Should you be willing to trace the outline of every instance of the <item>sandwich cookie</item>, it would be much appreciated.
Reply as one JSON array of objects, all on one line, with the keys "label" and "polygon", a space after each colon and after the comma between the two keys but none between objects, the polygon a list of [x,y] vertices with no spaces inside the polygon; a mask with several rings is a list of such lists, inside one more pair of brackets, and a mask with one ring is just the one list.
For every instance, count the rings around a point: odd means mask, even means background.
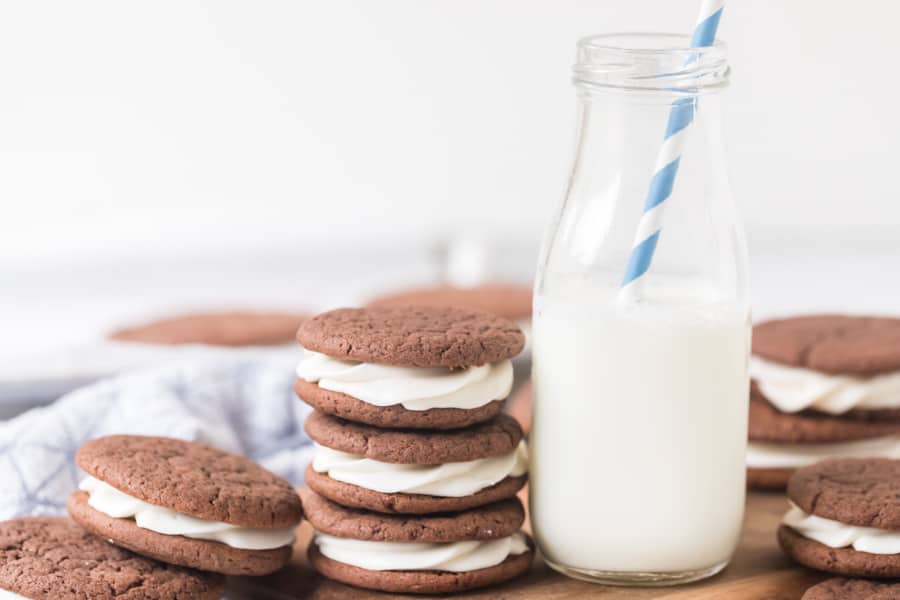
[{"label": "sandwich cookie", "polygon": [[68,519],[51,517],[33,517],[16,519],[0,523],[0,598],[7,600],[84,600],[219,600],[224,590],[223,576],[157,562],[110,544],[86,531]]},{"label": "sandwich cookie", "polygon": [[862,579],[832,578],[810,588],[804,593],[801,600],[897,600],[900,596],[900,583],[873,581]]},{"label": "sandwich cookie", "polygon": [[748,481],[754,487],[783,488],[793,470],[827,457],[876,456],[900,459],[900,319],[826,315],[801,317],[765,322],[755,326],[750,371],[752,382],[749,422]]},{"label": "sandwich cookie", "polygon": [[309,559],[315,569],[328,578],[359,587],[397,593],[447,593],[464,591],[506,581],[527,571],[534,555],[533,543],[520,529],[525,515],[520,500],[512,499],[453,514],[427,515],[385,515],[342,507],[314,493],[304,497],[308,519],[316,531],[309,549]]},{"label": "sandwich cookie", "polygon": [[308,320],[298,329],[297,338],[306,351],[297,368],[296,394],[304,401],[320,411],[348,420],[386,428],[444,429],[460,428],[491,419],[501,412],[504,400],[512,388],[513,371],[510,359],[522,350],[525,336],[513,322],[487,313],[446,307],[411,307],[407,306],[333,310]]},{"label": "sandwich cookie", "polygon": [[77,453],[76,462],[89,476],[68,499],[68,510],[73,519],[89,531],[140,554],[170,563],[220,573],[240,575],[260,575],[270,573],[284,566],[290,559],[295,530],[302,516],[301,501],[289,483],[245,458],[201,444],[168,438],[118,435],[89,440]]},{"label": "sandwich cookie", "polygon": [[288,312],[236,312],[202,313],[181,315],[117,330],[109,335],[111,340],[169,345],[192,344],[205,344],[219,346],[263,346],[285,344],[292,340],[298,327],[306,318],[305,314]]},{"label": "sandwich cookie", "polygon": [[420,514],[463,510],[513,497],[527,480],[527,455],[520,426],[511,416],[501,415],[490,421],[464,429],[444,431],[386,430],[343,420],[315,411],[307,419],[305,429],[315,443],[314,458],[305,475],[306,484],[317,493],[341,505],[386,513]]},{"label": "sandwich cookie", "polygon": [[812,568],[844,576],[876,578],[900,578],[900,461],[885,459],[830,459],[798,470],[790,479],[787,492],[791,505],[778,532],[778,540],[785,553],[798,562]]}]

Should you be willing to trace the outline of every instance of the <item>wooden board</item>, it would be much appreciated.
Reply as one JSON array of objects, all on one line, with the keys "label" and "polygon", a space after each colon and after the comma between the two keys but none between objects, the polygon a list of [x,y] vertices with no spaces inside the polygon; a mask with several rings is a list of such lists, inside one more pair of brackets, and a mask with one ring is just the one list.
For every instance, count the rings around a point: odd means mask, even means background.
[{"label": "wooden board", "polygon": [[[730,566],[717,576],[700,583],[666,588],[627,588],[595,585],[567,578],[550,569],[538,558],[527,576],[507,584],[456,596],[460,598],[544,600],[552,599],[599,598],[630,600],[656,599],[673,600],[799,600],[804,590],[827,576],[793,565],[780,551],[775,540],[775,530],[787,507],[786,498],[780,494],[752,494],[748,496],[743,530],[739,546]],[[312,571],[305,559],[305,548],[312,534],[307,523],[301,528],[294,559],[290,566],[277,574],[262,579],[235,579],[229,582],[229,600],[360,600],[366,598],[405,598],[409,597],[360,590],[321,578]]]}]

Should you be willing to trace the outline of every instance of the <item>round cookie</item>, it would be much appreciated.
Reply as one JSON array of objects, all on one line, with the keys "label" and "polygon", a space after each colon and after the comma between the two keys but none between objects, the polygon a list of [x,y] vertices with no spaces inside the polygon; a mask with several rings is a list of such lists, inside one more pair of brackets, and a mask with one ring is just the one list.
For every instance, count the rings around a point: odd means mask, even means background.
[{"label": "round cookie", "polygon": [[518,555],[511,555],[498,565],[472,571],[454,572],[430,570],[422,571],[373,571],[336,561],[322,555],[315,544],[311,544],[308,551],[308,558],[314,569],[330,579],[358,587],[394,593],[437,594],[456,593],[497,584],[513,579],[527,572],[534,558],[533,542],[528,537],[529,551]]},{"label": "round cookie", "polygon": [[900,421],[884,421],[830,416],[808,411],[790,414],[780,412],[765,399],[753,385],[750,394],[748,432],[750,441],[805,444],[819,444],[845,442],[883,437],[900,434]]},{"label": "round cookie", "polygon": [[797,470],[788,485],[787,492],[789,499],[806,513],[851,525],[900,531],[900,460],[873,459],[831,459]]},{"label": "round cookie", "polygon": [[176,316],[136,326],[119,329],[108,336],[113,340],[169,345],[190,344],[204,344],[220,346],[251,346],[280,344],[290,342],[295,336],[297,329],[307,316],[301,313],[279,312],[236,312],[199,313]]},{"label": "round cookie", "polygon": [[522,427],[510,415],[502,414],[490,421],[474,425],[468,428],[441,431],[388,430],[342,420],[320,412],[313,412],[305,421],[305,430],[314,441],[323,446],[351,454],[389,463],[434,465],[452,462],[463,462],[513,452],[523,437]]},{"label": "round cookie", "polygon": [[316,531],[339,537],[373,541],[398,542],[428,542],[435,543],[471,540],[489,540],[507,537],[520,530],[525,518],[525,512],[520,500],[514,498],[480,507],[458,512],[421,515],[393,515],[377,513],[341,506],[315,493],[304,494],[307,519]]},{"label": "round cookie", "polygon": [[387,514],[422,514],[461,511],[514,497],[527,481],[527,476],[508,477],[495,484],[472,495],[459,497],[443,497],[420,494],[400,493],[383,493],[333,479],[324,473],[317,473],[310,464],[305,471],[305,482],[308,487],[323,497],[347,507],[365,509]]},{"label": "round cookie", "polygon": [[[317,531],[339,537],[373,541],[434,543],[500,539],[518,532],[524,520],[524,510],[519,499],[506,500],[491,505],[456,513],[414,516],[386,515],[342,507],[312,492],[304,496],[310,522]],[[529,568],[534,555],[533,544],[528,538],[528,551],[518,555],[511,555],[498,565],[466,572],[453,572],[434,570],[369,570],[330,559],[320,552],[315,542],[310,544],[308,555],[312,566],[326,577],[355,586],[391,592],[408,593],[444,593],[457,592],[502,582],[522,574]]]},{"label": "round cookie", "polygon": [[519,422],[526,434],[531,431],[532,422],[533,382],[529,379],[511,396],[507,403],[506,411]]},{"label": "round cookie", "polygon": [[[286,529],[298,525],[303,513],[299,497],[289,483],[243,457],[200,444],[170,438],[118,435],[88,441],[76,454],[77,464],[90,475],[131,497],[195,518],[255,529]],[[200,540],[178,535],[164,535],[138,526],[133,519],[112,518],[88,505],[88,493],[77,491],[70,496],[68,506],[71,516],[85,528],[129,549],[170,563],[229,574],[266,574],[283,566],[290,558],[291,546],[262,550],[237,549],[216,541]]]},{"label": "round cookie", "polygon": [[488,313],[449,307],[404,306],[396,307],[343,308],[326,312],[304,322],[297,331],[297,339],[304,348],[344,360],[413,367],[442,367],[458,368],[492,363],[511,358],[523,350],[525,341],[524,334],[512,321]]},{"label": "round cookie", "polygon": [[764,359],[787,365],[806,368],[826,373],[858,375],[863,376],[900,370],[900,318],[835,315],[811,315],[763,322],[754,326],[752,340],[753,353]]},{"label": "round cookie", "polygon": [[317,410],[344,419],[383,428],[442,429],[462,428],[491,419],[502,412],[503,400],[495,400],[483,406],[472,409],[446,408],[435,408],[423,411],[408,410],[401,405],[376,406],[342,393],[324,389],[315,384],[298,378],[295,382],[294,389],[297,396]]},{"label": "round cookie", "polygon": [[219,600],[224,592],[224,580],[222,576],[157,562],[112,545],[82,529],[68,519],[48,517],[18,518],[0,523],[0,589],[37,600],[114,600]]},{"label": "round cookie", "polygon": [[783,491],[795,469],[787,468],[760,468],[748,467],[746,477],[747,486],[751,489],[762,491]]},{"label": "round cookie", "polygon": [[896,555],[883,555],[860,552],[850,548],[832,548],[802,536],[783,524],[778,530],[777,535],[779,544],[785,553],[799,563],[811,568],[839,575],[851,577],[884,578],[900,578],[900,561]]},{"label": "round cookie", "polygon": [[530,286],[511,284],[485,284],[472,287],[459,287],[444,285],[426,288],[413,289],[383,296],[373,299],[367,306],[444,306],[483,311],[513,320],[530,319],[532,312],[532,290]]},{"label": "round cookie", "polygon": [[900,583],[894,582],[879,582],[860,579],[832,578],[807,589],[801,600],[895,600],[900,597]]}]

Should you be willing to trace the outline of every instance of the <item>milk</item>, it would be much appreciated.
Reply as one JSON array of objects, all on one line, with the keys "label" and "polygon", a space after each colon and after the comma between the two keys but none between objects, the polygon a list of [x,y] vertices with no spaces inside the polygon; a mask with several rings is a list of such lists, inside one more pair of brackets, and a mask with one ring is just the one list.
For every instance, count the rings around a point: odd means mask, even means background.
[{"label": "milk", "polygon": [[580,284],[537,297],[533,345],[534,426],[531,438],[530,505],[532,523],[538,546],[551,564],[574,571],[672,573],[720,568],[728,561],[737,543],[744,508],[750,326],[746,309],[725,302],[702,300],[657,289],[646,304],[620,306],[614,288]]}]

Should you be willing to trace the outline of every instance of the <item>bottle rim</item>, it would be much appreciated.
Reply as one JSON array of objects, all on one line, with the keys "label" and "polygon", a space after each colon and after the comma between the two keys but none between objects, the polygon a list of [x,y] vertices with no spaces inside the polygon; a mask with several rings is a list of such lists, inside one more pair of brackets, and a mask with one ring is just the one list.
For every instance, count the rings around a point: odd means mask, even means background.
[{"label": "bottle rim", "polygon": [[655,91],[693,95],[718,89],[728,84],[730,70],[727,58],[727,47],[725,43],[717,40],[713,46],[692,47],[690,35],[668,33],[636,32],[603,34],[582,38],[577,45],[577,61],[573,68],[573,79],[576,86],[586,89],[607,89]]}]

